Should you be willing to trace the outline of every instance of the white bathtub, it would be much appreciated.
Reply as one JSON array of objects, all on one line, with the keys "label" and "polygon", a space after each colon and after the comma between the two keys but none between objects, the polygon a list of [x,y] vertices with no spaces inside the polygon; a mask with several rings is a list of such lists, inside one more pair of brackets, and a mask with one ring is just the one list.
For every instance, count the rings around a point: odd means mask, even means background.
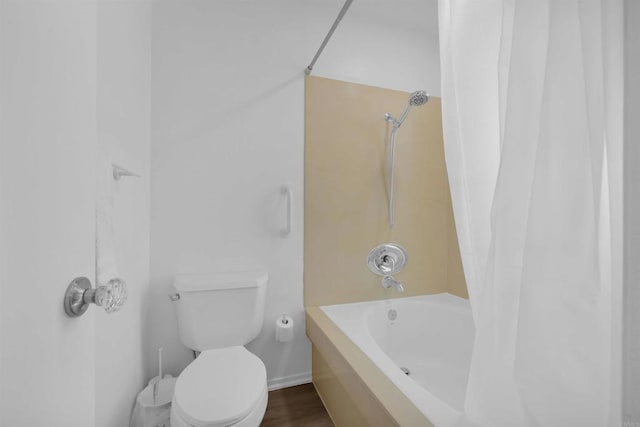
[{"label": "white bathtub", "polygon": [[[436,427],[471,426],[464,416],[463,408],[474,337],[474,326],[468,301],[449,294],[432,295],[358,303],[323,306],[322,310],[391,380]],[[405,374],[401,368],[408,369],[409,375]]]}]

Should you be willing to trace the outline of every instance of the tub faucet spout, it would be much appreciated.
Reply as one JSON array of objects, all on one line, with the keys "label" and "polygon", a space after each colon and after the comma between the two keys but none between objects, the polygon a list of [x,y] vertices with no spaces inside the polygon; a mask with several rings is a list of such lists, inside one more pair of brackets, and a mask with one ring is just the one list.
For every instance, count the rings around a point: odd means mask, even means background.
[{"label": "tub faucet spout", "polygon": [[384,276],[382,280],[382,287],[386,289],[393,288],[399,292],[403,292],[404,288],[401,282],[397,281],[394,277],[390,276]]}]

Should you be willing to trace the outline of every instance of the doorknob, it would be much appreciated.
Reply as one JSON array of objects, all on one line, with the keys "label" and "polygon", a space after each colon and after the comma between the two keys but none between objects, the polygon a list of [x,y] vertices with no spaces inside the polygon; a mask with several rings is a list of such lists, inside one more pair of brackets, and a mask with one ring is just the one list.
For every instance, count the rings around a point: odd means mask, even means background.
[{"label": "doorknob", "polygon": [[107,313],[111,313],[119,310],[123,305],[127,298],[126,284],[123,280],[116,278],[111,280],[105,285],[93,289],[89,279],[85,277],[78,277],[69,284],[65,293],[64,300],[64,307],[66,314],[70,317],[78,317],[85,313],[91,303],[93,303],[104,308]]}]

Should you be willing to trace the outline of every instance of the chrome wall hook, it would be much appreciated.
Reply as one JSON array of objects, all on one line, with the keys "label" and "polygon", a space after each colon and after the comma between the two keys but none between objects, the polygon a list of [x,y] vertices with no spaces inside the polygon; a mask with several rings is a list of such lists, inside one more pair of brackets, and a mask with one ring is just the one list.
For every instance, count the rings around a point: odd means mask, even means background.
[{"label": "chrome wall hook", "polygon": [[121,167],[115,164],[112,164],[113,172],[113,176],[114,180],[119,181],[121,177],[126,176],[136,177],[140,177],[141,176],[131,171]]}]

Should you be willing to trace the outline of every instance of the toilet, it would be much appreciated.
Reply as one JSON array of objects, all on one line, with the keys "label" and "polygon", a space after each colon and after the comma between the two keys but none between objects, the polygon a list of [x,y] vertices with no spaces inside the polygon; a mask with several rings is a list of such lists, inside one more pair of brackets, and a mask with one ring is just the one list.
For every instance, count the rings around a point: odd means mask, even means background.
[{"label": "toilet", "polygon": [[180,339],[187,348],[201,352],[199,356],[183,370],[177,380],[171,407],[171,427],[216,427],[220,426],[249,427],[259,427],[266,409],[268,396],[265,365],[259,358],[243,346],[256,338],[262,329],[268,275],[264,272],[235,272],[176,276],[174,284],[174,293],[171,297],[175,304]]}]

